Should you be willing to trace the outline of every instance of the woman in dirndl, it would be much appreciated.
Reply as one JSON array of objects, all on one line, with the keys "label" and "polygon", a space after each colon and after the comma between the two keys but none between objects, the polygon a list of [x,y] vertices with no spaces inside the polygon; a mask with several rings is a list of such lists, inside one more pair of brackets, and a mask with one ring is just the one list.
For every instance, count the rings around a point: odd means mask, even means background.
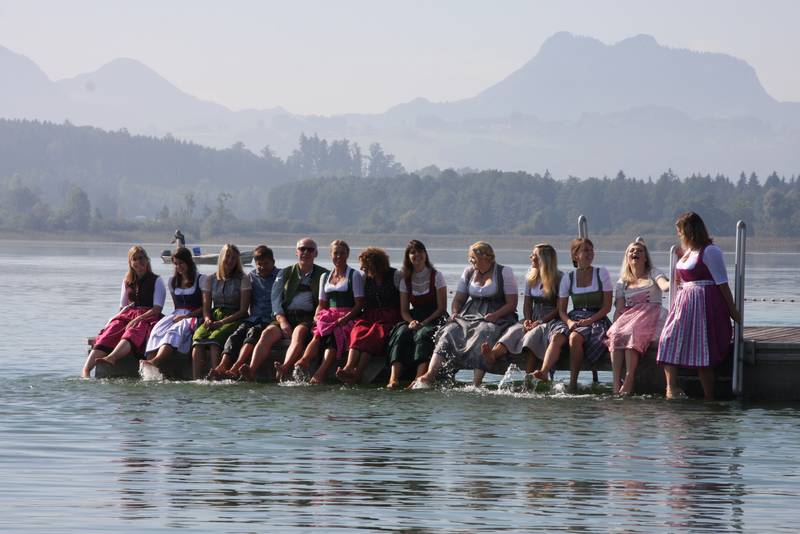
[{"label": "woman in dirndl", "polygon": [[[663,291],[669,291],[669,281],[663,273],[654,267],[647,248],[642,240],[628,244],[624,254],[619,279],[615,287],[615,310],[613,323],[607,333],[606,344],[611,355],[612,369],[612,393],[627,396],[634,394],[635,373],[640,357],[645,353],[652,342],[658,340],[665,311],[661,304]],[[624,381],[622,377],[623,365],[625,369]]]},{"label": "woman in dirndl", "polygon": [[217,367],[220,361],[222,349],[229,336],[235,331],[244,318],[248,316],[251,290],[251,279],[244,274],[239,248],[232,244],[225,244],[219,254],[216,273],[205,278],[202,288],[204,321],[193,334],[192,359],[192,372],[194,380],[204,376],[210,359],[210,369]]},{"label": "woman in dirndl", "polygon": [[491,369],[483,355],[481,348],[484,343],[491,347],[509,327],[517,322],[516,310],[518,299],[516,282],[512,268],[497,263],[493,249],[488,243],[480,241],[470,246],[468,256],[470,264],[462,274],[452,303],[450,320],[437,334],[433,356],[426,373],[415,381],[415,387],[428,387],[434,383],[440,370],[445,364],[452,373],[462,368],[473,369],[473,385],[480,386],[487,370]]},{"label": "woman in dirndl", "polygon": [[135,245],[128,250],[128,271],[122,282],[120,301],[120,311],[112,317],[96,337],[93,346],[82,371],[82,378],[90,378],[92,370],[99,360],[111,364],[130,354],[143,355],[146,343],[153,327],[162,316],[161,312],[166,298],[166,289],[162,279],[153,273],[148,255],[142,246]]},{"label": "woman in dirndl", "polygon": [[174,273],[167,283],[174,305],[174,311],[160,320],[154,327],[150,335],[145,352],[147,356],[147,360],[142,360],[142,364],[158,367],[172,356],[175,352],[188,354],[191,348],[192,336],[202,314],[202,293],[201,289],[205,276],[199,273],[190,250],[184,247],[180,247],[172,255],[172,262],[174,266]]},{"label": "woman in dirndl", "polygon": [[731,319],[739,323],[741,317],[735,306],[728,282],[726,269],[721,249],[713,244],[702,218],[694,212],[687,212],[677,219],[676,228],[681,244],[680,258],[676,265],[675,279],[680,285],[659,341],[657,361],[664,366],[666,381],[666,397],[671,399],[684,396],[677,385],[677,368],[696,368],[707,401],[714,398],[714,368],[730,354],[732,333]]}]

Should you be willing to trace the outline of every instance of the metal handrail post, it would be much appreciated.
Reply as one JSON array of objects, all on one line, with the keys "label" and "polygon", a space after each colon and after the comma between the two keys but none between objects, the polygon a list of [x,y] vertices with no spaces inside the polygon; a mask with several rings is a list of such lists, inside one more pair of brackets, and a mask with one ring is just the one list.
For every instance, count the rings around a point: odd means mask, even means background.
[{"label": "metal handrail post", "polygon": [[578,218],[578,238],[588,238],[588,222],[586,216],[581,214]]},{"label": "metal handrail post", "polygon": [[740,321],[734,323],[734,333],[732,391],[734,396],[741,396],[743,391],[743,365],[744,361],[743,328],[744,316],[743,312],[745,285],[746,228],[746,222],[739,220],[736,226],[736,238],[734,292],[734,304],[740,315]]}]

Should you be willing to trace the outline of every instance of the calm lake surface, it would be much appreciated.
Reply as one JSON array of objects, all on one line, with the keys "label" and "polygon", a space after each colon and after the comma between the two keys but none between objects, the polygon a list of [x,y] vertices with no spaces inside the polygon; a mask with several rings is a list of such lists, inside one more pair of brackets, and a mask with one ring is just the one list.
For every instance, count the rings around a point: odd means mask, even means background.
[{"label": "calm lake surface", "polygon": [[[302,386],[82,380],[77,378],[86,354],[86,338],[95,334],[116,309],[128,245],[0,242],[0,292],[5,317],[0,355],[0,532],[90,532],[183,531],[244,532],[321,530],[442,532],[513,531],[787,531],[796,532],[800,497],[800,404],[745,404],[737,402],[666,401],[660,397],[616,399],[607,394],[526,394],[488,389],[389,391],[380,387]],[[746,324],[798,324],[800,254],[756,254],[748,256],[747,285]],[[431,249],[431,260],[444,272],[451,290],[466,263],[465,250]],[[529,250],[497,250],[498,260],[513,267],[520,282],[527,268]],[[598,252],[595,263],[617,275],[623,251]],[[168,275],[171,268],[156,258],[164,245],[148,245],[156,273]],[[279,267],[291,263],[294,247],[275,247]],[[667,253],[657,252],[654,261],[666,271]],[[400,264],[402,250],[390,249],[394,265]]]}]

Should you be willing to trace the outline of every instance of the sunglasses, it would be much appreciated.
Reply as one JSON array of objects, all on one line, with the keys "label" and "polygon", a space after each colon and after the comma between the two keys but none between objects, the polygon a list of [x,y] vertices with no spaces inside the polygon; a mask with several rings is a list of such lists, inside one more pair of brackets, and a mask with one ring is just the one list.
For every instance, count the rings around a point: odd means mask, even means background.
[{"label": "sunglasses", "polygon": [[302,253],[305,252],[313,252],[316,250],[315,247],[313,247],[301,246],[296,249]]}]

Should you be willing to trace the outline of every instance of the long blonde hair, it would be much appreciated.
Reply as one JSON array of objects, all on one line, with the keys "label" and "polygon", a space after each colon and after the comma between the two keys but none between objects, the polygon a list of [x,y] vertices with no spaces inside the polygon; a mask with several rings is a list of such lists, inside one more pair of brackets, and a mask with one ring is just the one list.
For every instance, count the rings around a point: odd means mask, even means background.
[{"label": "long blonde hair", "polygon": [[147,260],[147,273],[152,273],[150,259],[144,248],[139,245],[133,245],[128,252],[128,271],[124,279],[125,285],[131,285],[137,280],[137,276],[131,264],[134,256],[138,253],[143,254]]},{"label": "long blonde hair", "polygon": [[[221,248],[218,258],[216,276],[217,280],[224,280],[235,277],[244,275],[244,270],[241,261],[241,256],[240,251],[236,245],[227,243]],[[229,250],[236,255],[237,262],[232,273],[226,273],[224,267],[224,260]]]},{"label": "long blonde hair", "polygon": [[533,288],[541,282],[544,296],[549,299],[557,292],[559,281],[559,273],[557,265],[557,254],[554,248],[548,243],[541,243],[534,246],[531,254],[537,254],[539,259],[539,269],[531,267],[527,273],[526,280],[529,288]]},{"label": "long blonde hair", "polygon": [[638,241],[634,241],[627,246],[624,254],[620,271],[620,281],[626,285],[638,280],[631,268],[628,258],[629,251],[635,246],[638,246],[643,250],[645,258],[645,274],[649,276],[652,271],[652,261],[650,257],[648,249],[643,240]]}]

